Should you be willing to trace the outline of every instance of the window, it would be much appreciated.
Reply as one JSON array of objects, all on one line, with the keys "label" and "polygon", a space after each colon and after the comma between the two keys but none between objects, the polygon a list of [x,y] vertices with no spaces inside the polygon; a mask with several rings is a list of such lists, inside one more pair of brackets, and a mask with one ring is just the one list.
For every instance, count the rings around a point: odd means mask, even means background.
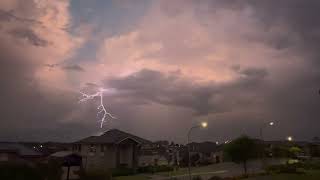
[{"label": "window", "polygon": [[79,143],[78,147],[78,151],[81,152],[81,145]]},{"label": "window", "polygon": [[103,152],[104,152],[104,145],[100,145],[100,151]]},{"label": "window", "polygon": [[93,144],[91,144],[89,148],[89,152],[96,152],[96,150]]}]

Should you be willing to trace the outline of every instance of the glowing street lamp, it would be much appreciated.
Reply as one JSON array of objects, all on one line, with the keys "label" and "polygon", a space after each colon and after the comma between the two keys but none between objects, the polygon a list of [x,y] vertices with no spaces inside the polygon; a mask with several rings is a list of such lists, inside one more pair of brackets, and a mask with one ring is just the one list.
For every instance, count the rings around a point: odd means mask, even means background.
[{"label": "glowing street lamp", "polygon": [[189,131],[188,130],[187,138],[188,158],[188,168],[189,178],[190,180],[192,179],[191,174],[191,162],[190,158],[191,160],[190,155],[190,135],[193,129],[198,128],[207,128],[208,124],[207,122],[201,122],[200,125],[198,125],[191,127]]},{"label": "glowing street lamp", "polygon": [[293,137],[292,136],[288,136],[287,139],[287,140],[291,142],[292,140],[293,142]]},{"label": "glowing street lamp", "polygon": [[201,122],[201,126],[202,128],[206,128],[208,126],[207,122]]}]

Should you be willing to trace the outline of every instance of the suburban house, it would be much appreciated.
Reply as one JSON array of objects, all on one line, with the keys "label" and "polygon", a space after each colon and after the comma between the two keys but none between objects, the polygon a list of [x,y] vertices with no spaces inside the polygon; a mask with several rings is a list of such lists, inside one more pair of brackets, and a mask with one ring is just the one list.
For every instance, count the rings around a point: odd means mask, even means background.
[{"label": "suburban house", "polygon": [[99,136],[91,136],[83,139],[74,143],[72,148],[73,152],[77,153],[82,157],[82,161],[83,167],[86,171],[97,170],[104,170],[123,167],[128,168],[135,168],[138,166],[139,150],[143,144],[147,144],[151,142],[144,139],[128,133],[116,129],[112,129]]},{"label": "suburban house", "polygon": [[320,157],[320,143],[316,141],[309,142],[305,141],[264,141],[265,147],[267,152],[270,157],[284,157],[288,156],[288,150],[293,147],[297,147],[302,151],[297,154],[297,158],[306,159],[314,157]]},{"label": "suburban house", "polygon": [[0,162],[10,162],[21,163],[25,163],[29,164],[42,159],[43,157],[43,155],[35,150],[24,145],[19,143],[6,143],[2,142],[4,143],[0,143]]},{"label": "suburban house", "polygon": [[167,147],[156,143],[151,143],[153,144],[149,144],[142,146],[139,152],[139,154],[138,165],[141,167],[145,166],[164,165],[168,165],[169,163],[167,153]]},{"label": "suburban house", "polygon": [[142,146],[139,152],[139,166],[143,166],[172,165],[179,165],[179,145],[172,142],[170,145],[168,141],[158,141],[151,144],[146,145]]},{"label": "suburban house", "polygon": [[195,162],[193,163],[198,164],[204,164],[217,163],[221,163],[223,160],[223,153],[222,146],[214,142],[206,142],[196,143],[195,142],[188,144],[190,147],[190,151],[191,161],[193,158]]}]

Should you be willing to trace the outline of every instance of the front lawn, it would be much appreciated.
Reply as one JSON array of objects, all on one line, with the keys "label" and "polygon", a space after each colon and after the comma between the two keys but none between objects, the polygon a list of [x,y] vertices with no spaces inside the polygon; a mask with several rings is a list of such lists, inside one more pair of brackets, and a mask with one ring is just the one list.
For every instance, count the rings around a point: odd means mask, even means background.
[{"label": "front lawn", "polygon": [[[205,166],[195,167],[193,167],[191,168],[192,174],[207,173],[214,172],[218,172],[218,173],[227,169],[234,166],[237,166],[232,163],[225,163],[223,164],[228,164],[228,168],[220,166],[220,164],[213,164]],[[179,168],[179,170],[175,171],[165,172],[155,173],[159,175],[170,176],[176,176],[186,174],[188,174],[188,168]]]},{"label": "front lawn", "polygon": [[149,177],[142,175],[133,175],[131,176],[123,176],[115,177],[112,179],[119,180],[146,180],[151,179]]},{"label": "front lawn", "polygon": [[320,170],[314,170],[312,171],[308,171],[304,174],[278,174],[266,176],[252,177],[245,180],[320,180]]}]

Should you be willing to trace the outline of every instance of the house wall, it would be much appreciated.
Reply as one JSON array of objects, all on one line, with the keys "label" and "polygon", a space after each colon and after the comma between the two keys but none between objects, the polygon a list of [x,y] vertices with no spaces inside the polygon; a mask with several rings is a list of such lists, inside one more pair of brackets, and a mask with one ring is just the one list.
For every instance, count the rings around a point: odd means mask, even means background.
[{"label": "house wall", "polygon": [[159,155],[142,155],[138,157],[140,158],[139,159],[138,164],[140,167],[154,165],[168,165],[169,163],[167,159],[163,156]]},{"label": "house wall", "polygon": [[125,167],[132,168],[133,162],[133,156],[134,146],[130,144],[131,145],[122,145],[120,149],[120,158],[119,156],[120,160],[120,165],[124,165]]},{"label": "house wall", "polygon": [[4,162],[9,161],[9,154],[7,153],[0,153],[0,162]]},{"label": "house wall", "polygon": [[[81,147],[81,151],[75,150],[73,151],[75,152],[83,157],[82,163],[85,170],[89,171],[102,170],[106,170],[105,171],[111,168],[116,168],[116,147],[113,145],[99,144],[92,145],[88,144],[82,144]],[[103,151],[101,151],[101,146],[103,145]]]},{"label": "house wall", "polygon": [[[81,147],[81,151],[79,151],[79,148],[73,148],[73,151],[83,157],[82,163],[85,170],[90,171],[102,170],[107,171],[108,169],[115,168],[120,166],[124,166],[129,168],[133,168],[133,164],[134,164],[133,160],[134,152],[135,145],[131,144],[124,144],[119,146],[115,145],[100,144],[96,144],[92,145],[88,144],[82,144]],[[119,148],[119,154],[117,154],[117,148]],[[103,145],[103,151],[101,151],[101,146]],[[119,163],[117,163],[117,158],[119,158]]]},{"label": "house wall", "polygon": [[0,152],[0,162],[7,162],[11,161],[9,162],[19,161],[21,158],[18,157],[17,154],[8,152]]},{"label": "house wall", "polygon": [[[211,153],[211,157],[212,163],[219,163],[223,162],[223,151],[219,151]],[[218,160],[220,161],[217,161]]]}]

